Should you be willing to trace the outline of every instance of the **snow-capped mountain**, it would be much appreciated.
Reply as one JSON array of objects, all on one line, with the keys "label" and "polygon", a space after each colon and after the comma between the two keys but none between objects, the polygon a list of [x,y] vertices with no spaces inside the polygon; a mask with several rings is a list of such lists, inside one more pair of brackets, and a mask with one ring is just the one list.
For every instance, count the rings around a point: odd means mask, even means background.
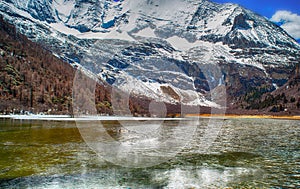
[{"label": "snow-capped mountain", "polygon": [[172,103],[198,104],[206,106],[219,106],[212,100],[224,97],[224,93],[216,92],[226,85],[228,91],[229,99],[233,100],[256,88],[268,91],[274,90],[285,83],[299,61],[300,55],[300,45],[282,29],[265,18],[234,4],[219,4],[206,0],[141,0],[135,1],[127,0],[3,0],[0,3],[0,12],[4,17],[16,26],[20,32],[26,35],[32,40],[42,44],[56,55],[74,64],[81,66],[106,81],[110,84],[134,94],[142,95],[159,100]]}]

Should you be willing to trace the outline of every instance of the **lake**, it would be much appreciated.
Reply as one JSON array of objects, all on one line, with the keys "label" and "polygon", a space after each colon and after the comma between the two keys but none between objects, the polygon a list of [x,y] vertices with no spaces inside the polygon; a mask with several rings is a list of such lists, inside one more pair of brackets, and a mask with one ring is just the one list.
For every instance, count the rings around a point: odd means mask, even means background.
[{"label": "lake", "polygon": [[[67,121],[17,120],[7,118],[0,120],[0,188],[117,188],[223,188],[227,187],[238,188],[300,188],[300,121],[292,120],[257,119],[217,119],[212,121],[211,129],[207,130],[210,119],[199,119],[196,124],[194,120],[167,120],[160,122],[160,127],[151,128],[151,120],[146,122],[133,120],[121,123],[115,120],[102,121],[102,130],[96,132],[98,138],[97,143],[101,139],[102,148],[97,148],[87,134],[79,125],[94,125],[90,128],[95,129],[95,124],[88,121],[83,122]],[[125,151],[126,147],[124,140],[132,141],[130,144],[137,144],[133,130],[137,131],[143,124],[149,126],[151,132],[144,136],[148,142]],[[110,149],[108,143],[113,140],[120,141],[124,148],[119,145],[117,150],[113,145]],[[137,161],[141,161],[139,166],[134,166]],[[133,158],[122,160],[125,156]],[[214,124],[222,124],[214,128]],[[122,127],[125,123],[127,128]],[[141,160],[136,158],[142,156]],[[164,130],[158,133],[157,130]]]}]

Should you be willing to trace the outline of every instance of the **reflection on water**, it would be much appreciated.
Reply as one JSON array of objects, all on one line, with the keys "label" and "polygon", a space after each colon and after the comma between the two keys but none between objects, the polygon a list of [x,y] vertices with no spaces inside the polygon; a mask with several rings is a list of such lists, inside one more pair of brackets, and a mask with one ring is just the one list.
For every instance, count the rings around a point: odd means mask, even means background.
[{"label": "reflection on water", "polygon": [[[80,133],[84,140],[90,147],[107,161],[111,162],[116,165],[133,168],[150,167],[164,162],[174,157],[189,142],[190,142],[197,128],[198,123],[198,119],[190,119],[188,120],[160,120],[162,121],[154,120],[142,121],[132,120],[120,121],[119,123],[108,121],[110,122],[94,121],[77,121],[76,124],[79,129]],[[157,128],[154,131],[153,128]]]},{"label": "reflection on water", "polygon": [[[218,120],[224,123],[217,137],[208,149],[203,149],[203,138],[208,119],[201,120],[194,135],[188,145],[173,158],[158,165],[146,168],[126,168],[112,164],[102,159],[88,147],[82,138],[74,122],[34,121],[21,121],[6,119],[0,119],[0,188],[137,188],[220,188],[224,187],[243,188],[268,188],[272,187],[295,188],[300,187],[300,121],[286,120],[256,119],[238,119]],[[122,139],[125,135],[119,132],[120,126],[117,121],[106,121],[105,127],[108,134],[115,139]],[[174,122],[170,121],[164,124],[174,127]],[[183,142],[188,138],[182,138]]]}]

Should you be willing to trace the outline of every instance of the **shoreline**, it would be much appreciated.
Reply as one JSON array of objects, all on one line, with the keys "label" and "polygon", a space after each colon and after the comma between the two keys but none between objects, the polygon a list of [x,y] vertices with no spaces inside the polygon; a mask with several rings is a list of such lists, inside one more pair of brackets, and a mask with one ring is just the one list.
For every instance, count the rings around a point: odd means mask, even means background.
[{"label": "shoreline", "polygon": [[112,121],[116,120],[123,121],[150,121],[150,120],[154,121],[185,120],[198,118],[202,118],[229,119],[270,119],[293,120],[300,120],[300,116],[290,115],[250,115],[244,114],[240,115],[236,114],[188,114],[184,117],[177,117],[173,118],[165,117],[167,118],[151,117],[142,117],[120,116],[100,116],[102,115],[89,116],[87,115],[79,117],[72,117],[69,115],[40,115],[36,114],[30,115],[16,115],[12,114],[10,115],[0,115],[0,118],[3,118],[19,120],[37,120],[60,121],[91,121],[95,120],[106,121]]},{"label": "shoreline", "polygon": [[240,114],[242,115],[236,114],[189,114],[186,116],[191,117],[200,117],[213,118],[236,119],[274,119],[291,120],[300,120],[300,116],[290,115],[256,115]]},{"label": "shoreline", "polygon": [[148,117],[142,117],[122,116],[106,116],[96,115],[92,116],[86,115],[78,117],[72,117],[69,115],[42,115],[35,114],[31,115],[0,115],[0,119],[3,118],[3,119],[24,120],[34,120],[55,121],[167,121],[178,120],[178,121],[183,120],[190,119],[188,118],[168,118]]}]

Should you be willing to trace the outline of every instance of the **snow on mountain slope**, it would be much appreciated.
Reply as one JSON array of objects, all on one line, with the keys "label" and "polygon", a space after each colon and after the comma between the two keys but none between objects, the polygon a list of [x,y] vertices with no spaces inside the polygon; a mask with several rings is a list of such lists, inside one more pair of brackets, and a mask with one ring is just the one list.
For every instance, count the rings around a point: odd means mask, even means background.
[{"label": "snow on mountain slope", "polygon": [[75,1],[69,0],[70,1],[62,0],[57,0],[53,1],[52,7],[54,10],[58,19],[59,20],[65,23],[66,22],[70,19],[70,16],[72,12],[75,7]]},{"label": "snow on mountain slope", "polygon": [[32,40],[39,42],[58,56],[72,63],[83,66],[109,83],[130,92],[173,103],[183,102],[187,104],[195,103],[195,98],[200,100],[196,103],[207,106],[219,106],[208,101],[214,99],[209,93],[219,86],[224,85],[230,90],[229,95],[236,97],[243,95],[251,88],[264,87],[268,90],[275,90],[274,86],[282,86],[287,80],[290,73],[299,61],[300,45],[282,29],[264,18],[235,4],[219,4],[206,0],[141,0],[137,1],[81,0],[29,0],[25,1],[17,0],[1,0],[0,5],[0,13],[8,20],[16,25],[18,29]]}]

